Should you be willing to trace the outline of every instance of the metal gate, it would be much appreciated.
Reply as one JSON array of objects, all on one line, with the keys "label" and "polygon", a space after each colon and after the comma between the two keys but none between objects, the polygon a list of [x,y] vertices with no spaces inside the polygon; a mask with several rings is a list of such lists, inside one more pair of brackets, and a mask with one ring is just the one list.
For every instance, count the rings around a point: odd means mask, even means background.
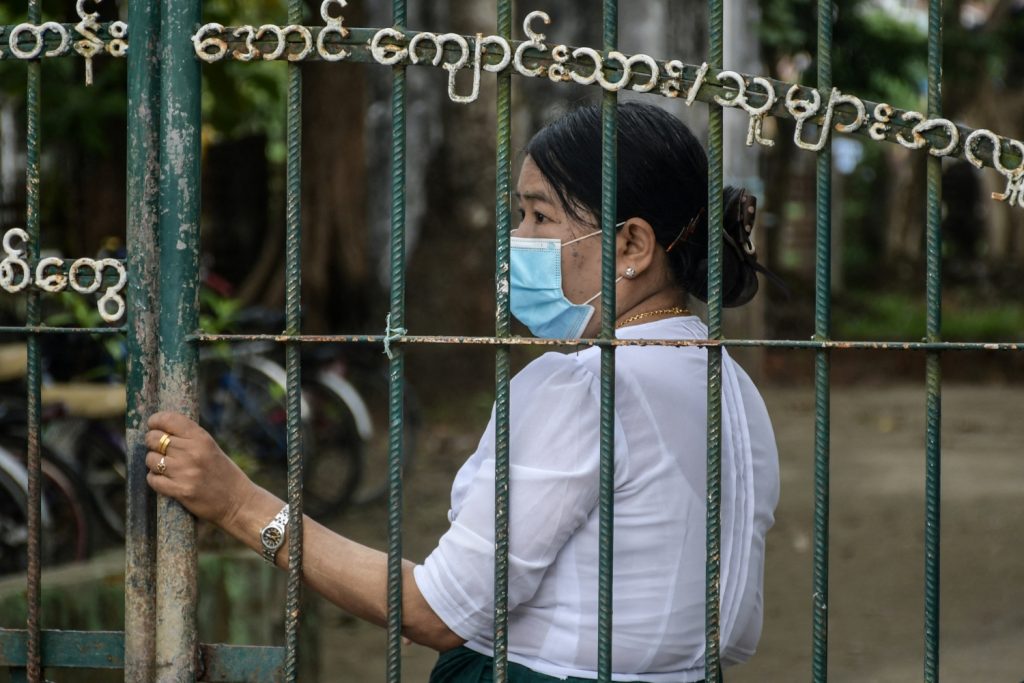
[{"label": "metal gate", "polygon": [[[18,680],[41,681],[44,668],[117,668],[131,681],[296,680],[303,517],[293,513],[289,522],[290,555],[284,648],[201,645],[196,638],[196,547],[194,519],[170,499],[154,500],[145,482],[145,417],[161,408],[195,414],[197,348],[205,342],[251,340],[251,336],[201,334],[197,310],[200,150],[200,71],[204,61],[264,59],[288,62],[287,130],[286,327],[282,334],[262,337],[285,346],[288,378],[288,499],[294,513],[302,509],[299,407],[300,344],[324,342],[381,345],[390,363],[390,444],[388,510],[388,682],[400,681],[403,353],[413,344],[472,344],[494,346],[497,438],[495,584],[495,681],[506,681],[510,348],[554,342],[511,335],[508,275],[512,169],[510,104],[513,76],[577,82],[603,88],[603,317],[600,337],[571,343],[601,348],[599,681],[610,681],[614,365],[616,347],[632,344],[699,345],[708,349],[706,679],[718,680],[719,604],[721,361],[723,347],[777,347],[815,350],[815,498],[813,548],[813,681],[826,681],[828,645],[829,443],[830,354],[848,348],[927,351],[926,482],[923,679],[938,681],[941,354],[972,349],[1021,352],[1024,343],[946,343],[941,338],[940,157],[954,156],[997,169],[1007,180],[1007,191],[995,198],[1024,208],[1024,145],[982,129],[973,131],[941,118],[941,1],[931,0],[928,33],[928,110],[916,113],[865,101],[833,88],[831,77],[833,2],[819,0],[816,89],[719,69],[723,66],[723,1],[710,0],[710,48],[705,64],[697,65],[617,52],[618,1],[602,0],[604,42],[600,49],[548,45],[540,26],[551,22],[541,11],[525,16],[523,41],[513,41],[512,1],[497,0],[498,24],[494,36],[420,33],[406,30],[406,0],[393,0],[393,26],[382,29],[346,28],[342,16],[346,0],[324,0],[321,26],[302,26],[302,0],[289,0],[287,24],[231,27],[202,23],[200,0],[131,0],[126,23],[99,23],[78,0],[79,24],[44,23],[40,0],[29,0],[25,23],[0,27],[0,59],[24,61],[27,74],[27,207],[24,232],[5,240],[1,283],[10,293],[25,290],[28,302],[25,326],[1,328],[0,332],[23,335],[28,345],[29,560],[26,629],[0,631],[0,663]],[[722,234],[723,109],[740,108],[750,117],[748,144],[768,144],[761,126],[766,115],[796,120],[795,144],[817,154],[817,238],[814,332],[810,340],[728,339],[722,327],[722,239],[709,239],[708,339],[695,342],[614,339],[614,234],[618,92],[624,88],[708,106],[709,228],[713,236]],[[124,633],[45,631],[40,625],[40,338],[49,334],[124,334],[129,350],[127,434],[129,447]],[[304,336],[300,328],[300,191],[302,62],[317,61],[375,63],[392,69],[391,266],[390,313],[383,334]],[[498,322],[491,337],[427,337],[405,330],[406,70],[412,64],[447,69],[450,97],[468,104],[478,99],[481,72],[495,73],[498,86],[495,289]],[[91,63],[106,56],[128,58],[128,254],[125,316],[118,314],[118,263],[93,262],[93,279],[115,292],[102,313],[122,321],[121,327],[67,330],[42,326],[39,299],[48,292],[93,282],[76,264],[40,262],[40,60],[73,57]],[[927,330],[920,343],[833,341],[830,322],[831,130],[929,152],[927,196]],[[467,95],[456,92],[456,73],[472,69],[474,86]]]}]

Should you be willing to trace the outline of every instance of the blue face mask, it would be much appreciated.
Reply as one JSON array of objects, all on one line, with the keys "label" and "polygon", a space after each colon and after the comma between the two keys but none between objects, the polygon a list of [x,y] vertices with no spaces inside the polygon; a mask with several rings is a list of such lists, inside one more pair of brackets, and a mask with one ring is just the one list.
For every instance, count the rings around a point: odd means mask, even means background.
[{"label": "blue face mask", "polygon": [[596,309],[590,303],[600,296],[600,291],[581,304],[575,304],[566,298],[562,288],[561,275],[561,248],[602,233],[597,231],[563,244],[557,239],[511,237],[510,258],[510,304],[512,314],[538,338],[571,339],[580,338]]}]

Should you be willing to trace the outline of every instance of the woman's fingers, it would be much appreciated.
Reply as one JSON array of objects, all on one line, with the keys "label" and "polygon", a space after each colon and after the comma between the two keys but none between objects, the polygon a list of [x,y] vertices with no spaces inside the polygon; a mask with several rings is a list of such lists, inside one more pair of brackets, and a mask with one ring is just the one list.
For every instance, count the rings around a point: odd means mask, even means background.
[{"label": "woman's fingers", "polygon": [[159,494],[179,500],[183,497],[180,484],[169,477],[156,474],[152,471],[147,474],[147,482],[152,489]]},{"label": "woman's fingers", "polygon": [[179,413],[167,411],[163,411],[153,414],[148,421],[148,427],[152,430],[164,432],[170,434],[172,437],[176,435],[186,438],[192,438],[199,432],[203,431],[201,427],[193,420]]},{"label": "woman's fingers", "polygon": [[[252,490],[254,486],[238,466],[224,454],[212,437],[191,419],[177,413],[161,412],[153,415],[148,422],[150,429],[144,438],[148,451],[145,460],[148,470],[147,481],[156,492],[176,499],[198,517],[220,523],[231,516]],[[161,461],[165,464],[161,474]]]},{"label": "woman's fingers", "polygon": [[[171,462],[173,458],[169,456],[165,456],[151,450],[146,454],[145,463],[148,470],[154,473],[157,473],[161,459],[165,459],[165,465],[169,470]],[[170,471],[164,473],[168,475]]]},{"label": "woman's fingers", "polygon": [[[184,448],[185,442],[185,437],[169,433],[162,430],[149,430],[144,437],[144,442],[148,450],[152,451],[168,453],[175,448],[179,449]],[[163,449],[161,442],[165,436],[168,437],[167,447]]]}]

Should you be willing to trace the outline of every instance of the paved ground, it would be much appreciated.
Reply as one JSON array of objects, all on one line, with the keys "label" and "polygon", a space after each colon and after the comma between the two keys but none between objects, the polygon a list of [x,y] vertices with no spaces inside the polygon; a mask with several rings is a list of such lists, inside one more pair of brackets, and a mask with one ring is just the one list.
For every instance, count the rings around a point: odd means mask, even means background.
[{"label": "paved ground", "polygon": [[[832,398],[832,500],[830,682],[920,682],[922,678],[924,397],[921,385],[836,388]],[[1024,407],[1024,387],[950,385],[944,391],[942,544],[942,681],[1024,682]],[[729,672],[728,683],[808,681],[810,668],[813,394],[807,389],[768,389],[764,393],[776,428],[781,457],[782,493],[776,524],[768,539],[765,628],[759,652],[748,664]],[[447,494],[453,472],[474,446],[478,435],[461,420],[459,426],[436,420],[427,434],[418,467],[408,483],[405,535],[406,556],[420,561],[446,526]],[[325,607],[323,642],[324,681],[383,681],[384,633]],[[338,530],[383,548],[383,509],[362,509],[337,522]],[[414,645],[405,650],[404,681],[425,681],[436,655]]]}]

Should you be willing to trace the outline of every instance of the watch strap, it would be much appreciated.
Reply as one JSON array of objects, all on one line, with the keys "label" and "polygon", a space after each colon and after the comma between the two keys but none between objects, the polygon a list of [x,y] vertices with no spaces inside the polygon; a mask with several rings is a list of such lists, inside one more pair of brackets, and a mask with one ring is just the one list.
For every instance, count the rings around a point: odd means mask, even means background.
[{"label": "watch strap", "polygon": [[[289,505],[286,504],[264,528],[260,531],[260,537],[262,548],[262,554],[265,560],[271,564],[276,564],[276,555],[282,545],[283,547],[289,516]],[[271,528],[278,529],[281,534],[281,542],[274,547],[267,544],[265,540],[265,534],[266,530]]]}]

